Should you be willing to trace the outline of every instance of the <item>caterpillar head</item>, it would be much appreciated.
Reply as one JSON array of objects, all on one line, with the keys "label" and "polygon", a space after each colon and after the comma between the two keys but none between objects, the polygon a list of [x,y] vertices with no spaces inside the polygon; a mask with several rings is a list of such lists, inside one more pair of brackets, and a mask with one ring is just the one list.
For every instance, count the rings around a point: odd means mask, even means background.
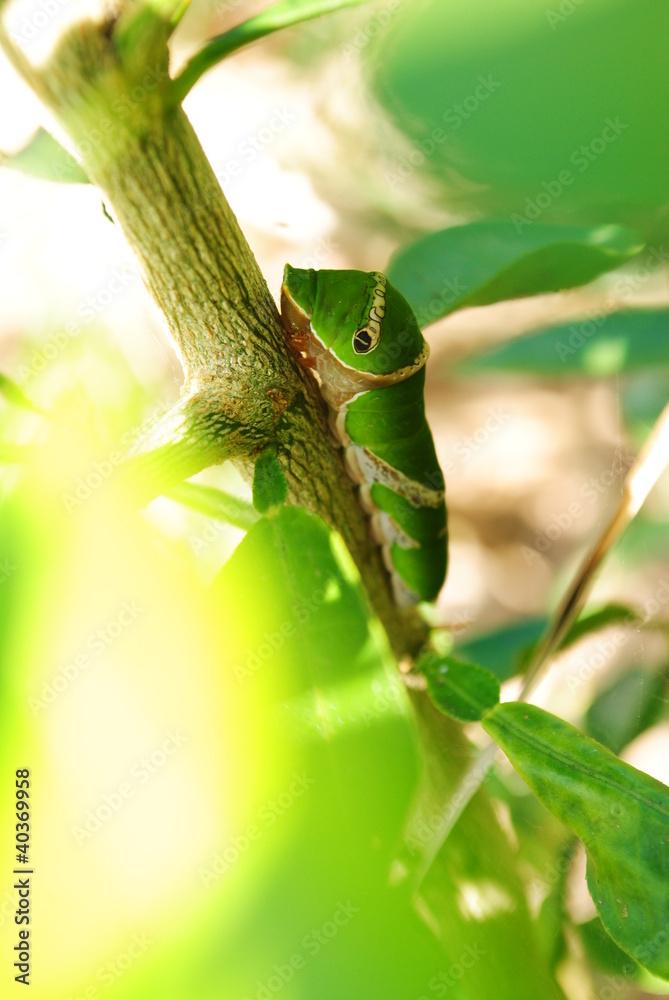
[{"label": "caterpillar head", "polygon": [[404,379],[423,366],[427,357],[427,347],[410,306],[381,273],[352,270],[327,270],[299,269],[286,265],[282,288],[282,317],[290,333],[314,338],[347,369],[389,382]]}]

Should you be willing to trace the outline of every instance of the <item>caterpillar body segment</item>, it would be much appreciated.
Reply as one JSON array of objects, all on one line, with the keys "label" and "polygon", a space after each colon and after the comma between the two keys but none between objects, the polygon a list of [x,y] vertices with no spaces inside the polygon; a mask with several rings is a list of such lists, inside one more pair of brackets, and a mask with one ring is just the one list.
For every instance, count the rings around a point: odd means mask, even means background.
[{"label": "caterpillar body segment", "polygon": [[359,487],[361,504],[370,516],[370,531],[382,549],[398,605],[403,606],[435,599],[445,578],[447,566],[447,519],[443,480],[424,408],[424,383],[428,348],[408,303],[380,272],[304,270],[286,266],[281,297],[282,317],[288,340],[303,365],[315,375],[329,411],[332,429],[343,448],[348,472]]}]

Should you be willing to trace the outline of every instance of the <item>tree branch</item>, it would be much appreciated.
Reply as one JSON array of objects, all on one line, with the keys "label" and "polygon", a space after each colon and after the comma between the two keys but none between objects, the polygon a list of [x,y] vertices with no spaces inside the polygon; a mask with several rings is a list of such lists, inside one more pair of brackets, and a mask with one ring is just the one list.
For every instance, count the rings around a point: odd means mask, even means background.
[{"label": "tree branch", "polygon": [[137,502],[146,502],[207,467],[231,459],[250,458],[264,443],[264,439],[256,437],[246,426],[231,421],[222,414],[213,414],[209,407],[209,400],[196,394],[185,396],[141,437],[120,469],[114,483],[131,490]]},{"label": "tree branch", "polygon": [[[369,597],[398,656],[415,653],[425,641],[427,628],[415,611],[399,612],[394,602],[387,573],[339,451],[329,432],[321,397],[286,348],[279,316],[262,274],[183,110],[171,105],[166,46],[158,55],[152,48],[138,87],[137,66],[129,77],[117,50],[110,25],[85,21],[70,29],[39,73],[51,108],[71,136],[89,176],[103,191],[140,262],[149,290],[164,314],[185,371],[185,395],[199,400],[201,433],[215,440],[220,429],[237,428],[251,452],[273,442],[289,488],[289,499],[318,514],[341,533],[359,569]],[[253,453],[237,461],[247,477],[252,471]]]}]

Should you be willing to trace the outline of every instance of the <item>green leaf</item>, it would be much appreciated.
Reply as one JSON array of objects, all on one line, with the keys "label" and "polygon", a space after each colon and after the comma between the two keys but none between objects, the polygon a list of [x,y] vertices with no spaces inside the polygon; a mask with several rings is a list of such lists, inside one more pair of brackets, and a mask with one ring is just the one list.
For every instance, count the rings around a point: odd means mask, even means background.
[{"label": "green leaf", "polygon": [[[548,625],[548,617],[539,616],[493,630],[475,637],[457,646],[458,654],[477,663],[495,675],[500,681],[504,681],[524,670],[535,646]],[[564,650],[588,634],[617,623],[638,622],[638,614],[622,604],[613,603],[594,610],[586,611],[571,628],[560,644],[560,649]]]},{"label": "green leaf", "polygon": [[605,928],[621,948],[656,975],[669,979],[669,898],[666,891],[669,878],[669,788],[615,757],[611,752],[560,719],[536,707],[519,703],[508,703],[496,707],[483,719],[483,724],[545,806],[583,841],[588,855],[588,885]]},{"label": "green leaf", "polygon": [[[528,913],[524,885],[520,877],[517,850],[500,828],[488,795],[480,789],[438,850],[419,889],[419,904],[443,945],[444,957],[439,974],[430,982],[416,978],[408,997],[425,1000],[441,997],[451,1000],[565,1000],[552,976],[540,946],[536,925]],[[414,707],[422,734],[424,768],[429,780],[423,782],[408,826],[402,863],[409,872],[422,868],[424,858],[440,828],[455,789],[460,787],[464,767],[472,755],[460,725],[441,713],[422,692],[414,692]],[[390,994],[395,999],[406,1000],[399,990]],[[374,990],[369,997],[388,996]]]},{"label": "green leaf", "polygon": [[517,372],[569,377],[576,375],[596,377],[611,376],[623,373],[669,367],[669,309],[657,309],[638,311],[625,311],[554,326],[522,336],[503,345],[463,361],[458,370],[466,374],[475,374],[483,372]]},{"label": "green leaf", "polygon": [[[428,982],[442,963],[442,950],[404,897],[389,887],[388,872],[419,775],[415,730],[406,693],[380,633],[370,622],[368,608],[347,553],[321,521],[296,507],[283,507],[271,518],[263,518],[251,529],[224,568],[215,587],[215,599],[225,623],[227,656],[221,667],[231,686],[231,718],[238,719],[246,701],[266,707],[252,726],[242,715],[250,753],[241,772],[253,787],[255,777],[266,786],[272,774],[277,785],[260,796],[243,832],[257,830],[240,860],[238,877],[257,866],[258,891],[246,897],[243,933],[225,942],[236,988],[219,991],[221,996],[254,996],[260,993],[259,983],[269,982],[287,955],[303,955],[304,945],[346,904],[341,927],[324,948],[315,949],[291,974],[291,997],[410,996],[415,975]],[[282,809],[273,808],[298,775],[300,792]],[[233,904],[221,879],[221,914]],[[396,943],[391,955],[384,945],[389,939]]]},{"label": "green leaf", "polygon": [[[448,210],[478,217],[509,218],[525,231],[538,221],[592,224],[593,219],[637,225],[666,239],[667,227],[664,209],[669,199],[669,157],[664,126],[666,100],[666,6],[653,0],[639,3],[515,0],[511,4],[477,0],[451,4],[440,0],[408,1],[389,20],[386,31],[377,33],[364,51],[374,91],[411,145],[395,154],[386,168],[397,189],[413,178],[428,184],[437,201]],[[638,67],[638,72],[620,73],[621,64]]]},{"label": "green leaf", "polygon": [[636,233],[618,226],[584,227],[534,224],[520,231],[508,220],[478,222],[439,231],[423,237],[398,252],[390,263],[388,277],[408,299],[422,327],[466,306],[481,305],[573,287],[587,283],[603,273],[619,266],[642,249],[642,240]]},{"label": "green leaf", "polygon": [[590,920],[577,926],[577,931],[587,953],[596,965],[608,974],[625,979],[638,979],[639,965],[617,945],[607,933],[598,917],[594,917]]},{"label": "green leaf", "polygon": [[625,605],[616,602],[612,602],[599,608],[587,611],[581,615],[571,627],[558,647],[563,651],[576,643],[585,636],[615,624],[636,624],[640,620],[637,612]]},{"label": "green leaf", "polygon": [[547,625],[548,619],[542,616],[528,619],[498,628],[467,640],[456,647],[457,654],[467,660],[474,661],[495,675],[500,681],[504,681],[516,675],[522,668],[522,654],[541,637]]},{"label": "green leaf", "polygon": [[[227,653],[220,672],[231,681],[231,720],[248,734],[249,756],[243,767],[244,782],[278,772],[278,789],[268,798],[275,803],[294,774],[303,776],[300,797],[276,816],[262,796],[242,833],[254,830],[236,868],[249,868],[260,854],[257,892],[246,891],[244,923],[225,952],[234,988],[219,991],[220,996],[260,996],[292,954],[298,956],[287,991],[290,996],[331,1000],[347,997],[393,1000],[443,995],[455,1000],[494,996],[500,1000],[558,1000],[560,995],[533,940],[533,930],[513,852],[484,793],[477,796],[444,848],[421,891],[425,904],[418,908],[402,886],[390,885],[389,874],[425,772],[414,712],[384,640],[370,615],[348,554],[321,522],[297,507],[282,507],[275,516],[257,523],[237,548],[216,585],[215,596],[224,624]],[[443,783],[436,782],[424,819],[428,827],[439,817],[467,759],[467,748],[457,725],[438,713],[422,692],[419,699],[439,730],[436,752]],[[355,916],[302,963],[303,941],[312,941],[343,901],[352,903]],[[251,732],[237,703],[263,701],[252,690],[266,691],[267,710]],[[231,901],[228,874],[220,883],[220,913],[229,915]],[[524,976],[519,984],[513,972],[522,962]]]},{"label": "green leaf", "polygon": [[220,489],[186,481],[171,488],[166,495],[178,502],[201,513],[230,524],[243,530],[247,530],[259,520],[259,515],[251,504]]},{"label": "green leaf", "polygon": [[[578,643],[582,638],[615,624],[636,624],[640,621],[639,616],[635,611],[619,603],[613,602],[600,608],[584,612],[581,616],[568,630],[559,645],[558,650],[563,651]],[[518,672],[523,673],[527,667],[534,653],[537,643],[532,641],[520,654],[518,658]]]},{"label": "green leaf", "polygon": [[255,464],[253,484],[253,500],[255,509],[262,514],[270,513],[285,503],[287,496],[287,483],[275,451],[268,449],[259,456]]},{"label": "green leaf", "polygon": [[235,51],[276,31],[349,7],[359,6],[368,0],[280,0],[266,9],[224,33],[213,38],[194,56],[189,60],[184,68],[173,82],[173,99],[175,103],[181,102],[204,73]]},{"label": "green leaf", "polygon": [[416,668],[426,676],[430,696],[437,707],[446,714],[461,722],[479,721],[488,710],[498,703],[500,693],[499,680],[492,674],[478,665],[435,653],[428,653],[419,659]]},{"label": "green leaf", "polygon": [[16,153],[0,156],[0,164],[46,180],[68,183],[89,183],[89,179],[81,166],[48,132],[40,127],[24,148]]},{"label": "green leaf", "polygon": [[666,703],[663,697],[669,678],[669,668],[664,664],[659,670],[650,670],[637,667],[627,671],[604,688],[597,696],[589,708],[585,717],[585,725],[588,733],[615,753],[619,753],[638,736],[660,719],[665,709]]},{"label": "green leaf", "polygon": [[577,841],[571,836],[562,846],[555,860],[552,872],[554,879],[552,887],[544,899],[537,917],[537,928],[544,951],[553,970],[561,963],[566,950],[566,943],[564,929],[566,918],[565,900],[569,875],[575,846]]}]

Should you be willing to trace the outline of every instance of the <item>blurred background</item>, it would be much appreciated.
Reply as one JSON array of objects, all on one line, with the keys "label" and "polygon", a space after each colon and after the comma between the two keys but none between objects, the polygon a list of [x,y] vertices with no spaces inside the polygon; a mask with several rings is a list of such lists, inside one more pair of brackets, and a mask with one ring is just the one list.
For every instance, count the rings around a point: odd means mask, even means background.
[{"label": "blurred background", "polygon": [[[577,290],[460,311],[430,326],[427,407],[449,493],[451,564],[436,614],[464,646],[489,632],[503,637],[544,619],[620,496],[624,474],[668,396],[669,236],[669,75],[666,70],[669,5],[663,0],[507,0],[446,4],[439,0],[385,0],[279,33],[239,53],[209,73],[186,100],[187,111],[275,295],[285,261],[301,267],[384,269],[395,251],[427,232],[481,218],[578,224],[617,223],[639,232],[649,249],[623,268]],[[50,656],[12,649],[29,676],[7,681],[8,702],[29,698],[31,711],[15,714],[15,738],[33,749],[43,809],[68,813],[60,835],[38,844],[48,881],[39,905],[47,909],[71,895],[79,868],[90,879],[69,916],[58,906],[59,919],[72,921],[43,957],[53,976],[38,997],[122,996],[125,973],[146,963],[169,906],[193,928],[206,920],[192,887],[215,855],[226,753],[219,743],[225,690],[197,603],[243,534],[161,498],[149,506],[145,527],[124,543],[48,530],[97,491],[126,445],[177,397],[181,372],[119,228],[107,217],[98,191],[83,185],[50,183],[9,168],[0,170],[0,370],[15,379],[38,406],[63,416],[50,468],[40,461],[33,471],[33,506],[16,504],[4,525],[3,622],[21,609],[23,646],[49,642]],[[536,695],[539,703],[578,723],[594,696],[630,668],[663,669],[669,588],[669,480],[666,476],[606,564],[592,601],[630,603],[652,626],[616,624],[567,652]],[[52,127],[37,101],[0,56],[0,151],[18,150],[40,124]],[[175,69],[207,38],[246,18],[265,4],[195,0],[173,40]],[[668,722],[660,718],[625,749],[625,758],[669,784]],[[602,320],[623,309],[654,310],[656,350],[639,357]],[[22,7],[16,36],[38,44],[68,5],[35,1]],[[133,629],[149,629],[152,644],[171,615],[182,625],[148,666],[122,649]],[[39,417],[2,405],[3,445],[20,448],[43,433]],[[11,571],[12,548],[38,549],[28,608]],[[135,595],[99,590],[96,579],[106,560],[135,574]],[[54,593],[77,605],[92,631],[82,636],[59,623]],[[248,497],[248,487],[226,466],[198,478]],[[144,545],[166,566],[164,580],[142,579]],[[559,351],[536,335],[557,325],[562,344],[587,343],[588,350]],[[84,824],[105,803],[113,820],[97,839]],[[122,810],[107,802],[127,782],[131,801]],[[16,470],[9,465],[1,478],[8,497],[15,487]],[[172,997],[169,985],[151,979],[151,996]],[[575,974],[570,997],[594,995]],[[576,890],[573,905],[588,915],[588,900]],[[128,935],[127,906],[139,917]],[[62,670],[83,656],[69,681]],[[4,747],[6,767],[22,765]],[[646,996],[631,984],[619,996]],[[122,732],[122,761],[112,749]],[[192,996],[210,996],[203,983]]]}]

